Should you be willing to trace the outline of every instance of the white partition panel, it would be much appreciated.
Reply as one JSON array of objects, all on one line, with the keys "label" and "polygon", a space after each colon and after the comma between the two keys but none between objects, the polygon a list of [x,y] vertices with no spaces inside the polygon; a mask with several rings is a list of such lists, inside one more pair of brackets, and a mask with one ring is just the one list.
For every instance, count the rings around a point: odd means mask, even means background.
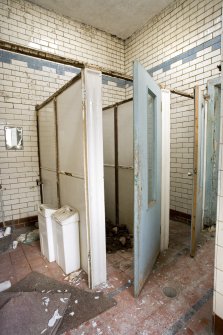
[{"label": "white partition panel", "polygon": [[104,170],[104,183],[105,203],[105,213],[106,219],[111,221],[114,225],[116,221],[115,199],[115,171],[114,167],[106,167],[105,165]]},{"label": "white partition panel", "polygon": [[57,184],[57,173],[53,171],[50,171],[45,169],[41,169],[41,177],[42,187],[43,203],[51,205],[53,208],[57,208],[58,207],[58,203]]},{"label": "white partition panel", "polygon": [[119,105],[118,108],[118,158],[119,166],[128,167],[132,167],[133,169],[133,101],[129,101]]},{"label": "white partition panel", "polygon": [[128,228],[130,233],[133,233],[133,228],[134,206],[134,178],[133,169],[125,169],[119,168],[119,220],[120,224],[125,224]]},{"label": "white partition panel", "polygon": [[58,140],[59,160],[59,171],[67,172],[72,174],[75,176],[84,176],[83,153],[83,128],[82,105],[82,99],[81,92],[82,88],[81,83],[81,79],[75,82],[57,97]]},{"label": "white partition panel", "polygon": [[103,145],[104,163],[106,166],[111,164],[114,168],[115,157],[114,159],[115,154],[114,139],[114,108],[115,107],[104,110],[103,111]]},{"label": "white partition panel", "polygon": [[57,178],[57,167],[56,144],[56,129],[55,108],[54,101],[50,101],[50,102],[41,108],[38,112],[38,116],[39,146],[40,168],[40,175],[42,186],[42,192],[43,202],[50,205],[54,207],[58,206]]},{"label": "white partition panel", "polygon": [[162,108],[162,151],[162,165],[161,188],[161,242],[160,246],[162,251],[168,249],[169,241],[169,216],[170,194],[170,91],[165,89],[161,89]]},{"label": "white partition panel", "polygon": [[90,274],[91,278],[90,287],[94,287],[106,281],[106,252],[105,229],[104,189],[103,152],[103,138],[102,115],[102,103],[101,99],[102,83],[102,75],[99,71],[88,69],[84,69],[84,91],[85,103],[84,108],[86,124],[86,160],[87,182],[86,187],[87,189],[89,237],[90,257]]},{"label": "white partition panel", "polygon": [[80,78],[59,94],[57,98],[57,113],[58,135],[58,145],[59,167],[60,202],[61,206],[68,205],[78,210],[80,217],[80,237],[81,259],[81,266],[88,274],[88,253],[87,230],[86,226],[87,222],[87,216],[85,190],[84,156],[84,130],[82,108],[82,82]]},{"label": "white partition panel", "polygon": [[111,220],[111,222],[115,224],[116,219],[115,206],[115,162],[114,155],[115,155],[114,132],[114,107],[103,111],[103,141],[104,163],[104,181],[105,203],[105,213],[106,219]]},{"label": "white partition panel", "polygon": [[129,101],[119,105],[117,114],[118,116],[118,154],[119,176],[119,224],[125,224],[128,228],[131,234],[133,232],[133,221],[134,215],[133,208],[134,201],[133,172],[133,101]]},{"label": "white partition panel", "polygon": [[41,168],[46,168],[56,172],[56,128],[55,115],[54,102],[52,101],[46,105],[39,110],[38,113],[39,136],[40,156],[40,162]]}]

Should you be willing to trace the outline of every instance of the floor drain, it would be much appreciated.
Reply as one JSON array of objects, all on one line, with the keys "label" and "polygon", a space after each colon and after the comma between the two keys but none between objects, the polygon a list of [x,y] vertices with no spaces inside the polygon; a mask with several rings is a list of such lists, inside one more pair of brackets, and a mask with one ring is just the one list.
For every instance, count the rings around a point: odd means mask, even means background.
[{"label": "floor drain", "polygon": [[176,289],[172,287],[164,287],[163,289],[163,293],[166,294],[164,295],[170,298],[175,298],[177,295],[178,294]]}]

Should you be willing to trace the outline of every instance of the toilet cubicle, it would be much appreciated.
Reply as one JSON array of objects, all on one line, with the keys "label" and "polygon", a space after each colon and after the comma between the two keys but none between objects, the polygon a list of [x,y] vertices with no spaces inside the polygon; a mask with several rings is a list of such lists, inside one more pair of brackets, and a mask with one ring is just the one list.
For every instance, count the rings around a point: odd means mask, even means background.
[{"label": "toilet cubicle", "polygon": [[[58,207],[68,205],[78,210],[80,217],[81,266],[88,274],[89,287],[92,288],[106,281],[106,262],[105,217],[115,224],[123,224],[127,226],[130,233],[133,233],[134,213],[134,204],[133,135],[133,100],[129,99],[102,109],[101,87],[102,83],[100,71],[85,68],[79,74],[43,103],[37,107],[40,173],[42,196],[42,202]],[[161,250],[168,249],[169,233],[169,211],[170,125],[170,92],[162,89],[162,155],[161,226]]]},{"label": "toilet cubicle", "polygon": [[103,109],[103,128],[104,162],[105,195],[105,209],[106,219],[115,225],[125,225],[131,234],[133,233],[134,210],[134,185],[133,156],[133,99],[129,99]]},{"label": "toilet cubicle", "polygon": [[[103,129],[104,163],[105,206],[105,211],[106,219],[115,225],[126,225],[130,233],[133,234],[134,218],[134,172],[133,167],[134,163],[133,132],[133,99],[127,99],[111,106],[103,108]],[[165,89],[161,89],[162,109],[162,170],[161,183],[161,241],[160,250],[162,251],[168,248],[169,240],[169,220],[170,190],[170,91]]]},{"label": "toilet cubicle", "polygon": [[78,210],[80,217],[80,232],[81,266],[88,274],[89,287],[93,288],[106,280],[105,222],[104,200],[103,157],[102,107],[101,96],[101,72],[85,68],[80,73],[43,103],[36,107],[38,124],[39,156],[42,202],[57,207],[68,205]]},{"label": "toilet cubicle", "polygon": [[[134,164],[133,131],[133,99],[127,99],[111,106],[103,108],[103,134],[104,156],[105,201],[105,218],[115,225],[125,224],[132,235],[133,234],[134,220],[134,172],[133,168]],[[169,240],[169,220],[170,192],[170,91],[165,89],[161,89],[162,109],[162,151],[161,202],[161,239],[160,250],[162,251],[168,248]]]}]

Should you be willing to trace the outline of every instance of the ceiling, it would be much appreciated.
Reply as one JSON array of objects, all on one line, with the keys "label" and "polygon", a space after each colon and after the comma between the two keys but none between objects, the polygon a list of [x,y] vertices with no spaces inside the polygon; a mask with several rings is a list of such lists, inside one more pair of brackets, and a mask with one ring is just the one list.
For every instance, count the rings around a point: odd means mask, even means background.
[{"label": "ceiling", "polygon": [[125,39],[132,35],[135,31],[142,27],[149,19],[153,17],[174,0],[28,0],[45,8],[55,11],[55,12],[71,18],[78,21],[102,30],[117,36],[123,39]]}]

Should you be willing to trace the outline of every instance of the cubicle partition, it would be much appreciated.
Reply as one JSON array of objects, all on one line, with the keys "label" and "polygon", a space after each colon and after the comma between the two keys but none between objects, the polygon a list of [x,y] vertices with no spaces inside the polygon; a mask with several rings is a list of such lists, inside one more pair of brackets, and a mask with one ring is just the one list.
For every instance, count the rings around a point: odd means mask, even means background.
[{"label": "cubicle partition", "polygon": [[37,107],[39,148],[40,175],[42,187],[42,202],[58,208],[64,205],[68,205],[78,210],[80,217],[81,266],[88,274],[89,286],[93,287],[107,280],[106,279],[105,223],[104,204],[103,154],[102,127],[101,82],[101,72],[91,69],[85,69],[47,100]]}]

